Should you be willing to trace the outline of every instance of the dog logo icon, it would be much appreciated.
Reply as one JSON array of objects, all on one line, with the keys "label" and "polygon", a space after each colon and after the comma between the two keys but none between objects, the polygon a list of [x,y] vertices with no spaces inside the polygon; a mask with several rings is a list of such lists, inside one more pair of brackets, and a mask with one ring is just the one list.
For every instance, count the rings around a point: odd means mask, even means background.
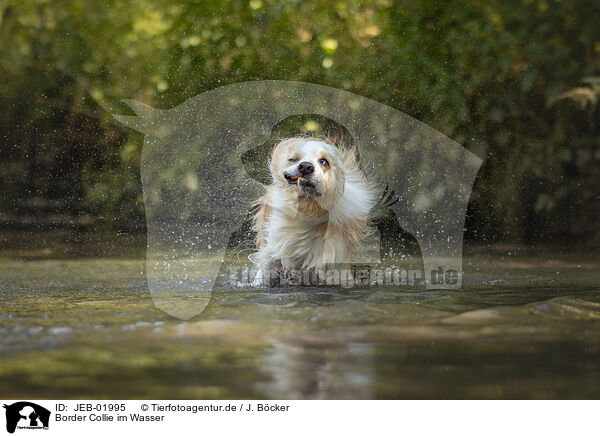
[{"label": "dog logo icon", "polygon": [[22,429],[48,429],[50,416],[51,412],[45,408],[32,402],[22,401],[7,405],[2,406],[6,409],[6,428],[9,433],[14,433],[17,428]]}]

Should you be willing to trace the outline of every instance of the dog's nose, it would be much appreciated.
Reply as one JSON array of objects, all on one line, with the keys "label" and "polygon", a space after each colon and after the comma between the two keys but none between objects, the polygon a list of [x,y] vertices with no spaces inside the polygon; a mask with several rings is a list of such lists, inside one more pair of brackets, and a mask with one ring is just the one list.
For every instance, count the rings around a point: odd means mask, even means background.
[{"label": "dog's nose", "polygon": [[314,166],[312,163],[308,162],[301,162],[298,166],[298,171],[304,176],[312,174],[314,171]]}]

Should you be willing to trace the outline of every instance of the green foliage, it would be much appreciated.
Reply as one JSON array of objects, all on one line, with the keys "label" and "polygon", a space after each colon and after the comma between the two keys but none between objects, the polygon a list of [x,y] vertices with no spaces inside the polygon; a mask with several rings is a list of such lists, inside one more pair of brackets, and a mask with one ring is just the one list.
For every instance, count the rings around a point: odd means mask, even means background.
[{"label": "green foliage", "polygon": [[117,101],[131,97],[161,108],[170,108],[197,94],[226,84],[255,79],[301,80],[346,89],[397,108],[435,127],[485,159],[475,189],[467,223],[471,237],[532,241],[551,235],[561,237],[598,238],[598,184],[599,180],[597,82],[573,89],[582,78],[600,74],[600,5],[584,0],[498,0],[484,1],[340,0],[315,2],[262,0],[169,2],[162,0],[134,0],[127,2],[87,0],[8,0],[0,4],[0,153],[1,212],[8,213],[32,213],[32,205],[53,201],[55,211],[77,215],[90,214],[122,228],[140,228],[143,214],[138,173],[142,137],[113,123],[105,110],[127,111]]}]

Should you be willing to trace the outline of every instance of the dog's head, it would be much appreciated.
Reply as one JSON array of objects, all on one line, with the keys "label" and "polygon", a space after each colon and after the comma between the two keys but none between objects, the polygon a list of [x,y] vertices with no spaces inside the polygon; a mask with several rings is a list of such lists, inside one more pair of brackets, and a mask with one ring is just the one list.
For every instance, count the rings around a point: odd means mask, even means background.
[{"label": "dog's head", "polygon": [[297,194],[300,198],[304,197],[316,200],[322,208],[328,209],[334,205],[344,192],[345,176],[345,165],[343,152],[337,147],[322,140],[311,138],[297,137],[281,141],[274,149],[270,166],[274,183],[281,189],[291,194]]}]

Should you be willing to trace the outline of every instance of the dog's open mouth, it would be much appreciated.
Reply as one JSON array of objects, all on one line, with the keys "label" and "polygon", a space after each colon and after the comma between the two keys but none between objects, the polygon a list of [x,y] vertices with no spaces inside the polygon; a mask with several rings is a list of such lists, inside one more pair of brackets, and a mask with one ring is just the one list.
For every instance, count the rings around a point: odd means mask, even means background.
[{"label": "dog's open mouth", "polygon": [[300,177],[289,176],[285,178],[288,180],[288,184],[296,184],[303,187],[313,188],[314,190],[315,185],[307,179]]},{"label": "dog's open mouth", "polygon": [[297,185],[306,191],[313,193],[317,198],[322,194],[316,190],[316,185],[306,178],[290,176],[286,176],[286,181],[287,179],[288,184]]}]

